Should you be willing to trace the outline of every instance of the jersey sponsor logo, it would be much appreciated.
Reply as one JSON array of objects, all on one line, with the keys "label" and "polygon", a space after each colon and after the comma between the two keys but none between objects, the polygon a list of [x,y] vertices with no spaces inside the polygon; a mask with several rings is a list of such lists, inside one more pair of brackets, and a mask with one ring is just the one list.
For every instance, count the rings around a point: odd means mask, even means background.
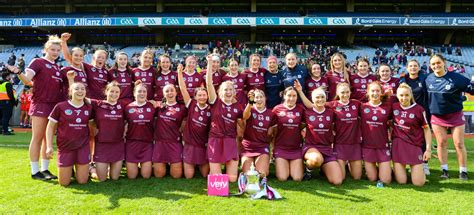
[{"label": "jersey sponsor logo", "polygon": [[131,114],[135,112],[135,110],[136,109],[132,108],[129,110],[129,114],[130,112]]},{"label": "jersey sponsor logo", "polygon": [[76,118],[76,123],[81,123],[82,120],[80,118]]},{"label": "jersey sponsor logo", "polygon": [[410,115],[409,113],[409,118],[413,119],[415,117],[413,113],[411,113]]},{"label": "jersey sponsor logo", "polygon": [[351,114],[350,113],[346,113],[346,117],[349,117],[347,118],[351,117]]},{"label": "jersey sponsor logo", "polygon": [[366,85],[362,85],[361,88],[364,89],[366,88]]},{"label": "jersey sponsor logo", "polygon": [[403,125],[404,124],[404,120],[403,119],[398,122]]},{"label": "jersey sponsor logo", "polygon": [[72,115],[72,110],[68,109],[66,109],[65,112],[66,115]]},{"label": "jersey sponsor logo", "polygon": [[393,112],[395,116],[399,115],[400,114],[399,110],[394,110],[394,112]]},{"label": "jersey sponsor logo", "polygon": [[324,128],[324,125],[323,124],[319,124],[319,128]]},{"label": "jersey sponsor logo", "polygon": [[289,124],[290,123],[293,123],[293,119],[288,119]]},{"label": "jersey sponsor logo", "polygon": [[144,117],[144,115],[139,115],[138,117],[139,119],[143,119]]},{"label": "jersey sponsor logo", "polygon": [[377,119],[377,116],[373,116],[372,119],[373,121],[377,121],[378,117]]},{"label": "jersey sponsor logo", "polygon": [[255,79],[255,82],[259,82],[260,80],[259,79]]},{"label": "jersey sponsor logo", "polygon": [[386,114],[386,111],[382,109],[381,112],[382,114]]},{"label": "jersey sponsor logo", "polygon": [[227,117],[230,118],[231,116],[231,114],[229,113],[227,113]]},{"label": "jersey sponsor logo", "polygon": [[315,121],[316,117],[314,116],[310,116],[309,119],[311,121]]},{"label": "jersey sponsor logo", "polygon": [[258,126],[263,127],[263,122],[259,122],[258,125]]},{"label": "jersey sponsor logo", "polygon": [[112,109],[111,114],[115,114],[114,115],[117,113],[115,112],[117,111],[113,110]]}]

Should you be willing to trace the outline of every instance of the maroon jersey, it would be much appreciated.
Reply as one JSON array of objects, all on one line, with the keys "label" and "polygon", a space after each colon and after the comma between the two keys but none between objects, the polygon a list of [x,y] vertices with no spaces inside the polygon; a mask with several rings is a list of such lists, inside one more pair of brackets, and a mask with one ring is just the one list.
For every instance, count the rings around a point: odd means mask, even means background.
[{"label": "maroon jersey", "polygon": [[337,84],[345,82],[347,82],[344,78],[344,77],[343,73],[340,73],[332,71],[328,71],[325,75],[325,76],[328,80],[328,101],[332,101],[335,97],[336,96],[336,92]]},{"label": "maroon jersey", "polygon": [[68,92],[64,92],[64,86],[67,82],[67,78],[65,74],[61,73],[59,68],[57,64],[46,59],[42,58],[33,59],[26,70],[31,72],[35,75],[31,80],[36,84],[33,84],[33,88],[32,103],[57,103],[64,100],[64,94]]},{"label": "maroon jersey", "polygon": [[264,75],[267,71],[267,70],[263,68],[259,68],[257,72],[253,72],[250,70],[249,69],[244,71],[243,73],[246,77],[246,81],[245,85],[246,87],[245,89],[247,92],[253,89],[259,89],[265,92],[265,80]]},{"label": "maroon jersey", "polygon": [[360,144],[362,140],[361,132],[359,124],[359,110],[361,103],[356,100],[350,100],[348,104],[343,104],[339,101],[333,101],[328,103],[328,105],[335,113],[335,132],[336,134],[334,142],[336,144]]},{"label": "maroon jersey", "polygon": [[[214,72],[213,72],[212,76],[213,82],[213,86],[217,91],[220,85],[223,81],[222,78],[226,72],[221,69],[218,70],[220,71]],[[202,70],[201,73],[205,79],[207,71],[208,70]]]},{"label": "maroon jersey", "polygon": [[307,128],[305,139],[305,145],[322,145],[331,146],[334,140],[333,127],[334,120],[335,116],[334,112],[330,108],[325,108],[325,110],[321,112],[316,111],[316,109],[313,108],[305,110],[305,120]]},{"label": "maroon jersey", "polygon": [[275,144],[275,148],[278,148],[291,150],[300,149],[302,145],[302,138],[300,130],[300,126],[304,119],[304,108],[299,103],[291,109],[286,108],[283,104],[278,104],[280,105],[275,106],[273,110],[277,117],[277,127],[278,131],[276,137]]},{"label": "maroon jersey", "polygon": [[367,98],[366,96],[367,92],[367,88],[370,83],[374,81],[376,81],[376,77],[373,75],[367,74],[367,75],[363,77],[358,74],[355,74],[350,76],[351,88],[351,99],[359,100],[359,101],[363,102],[367,102]]},{"label": "maroon jersey", "polygon": [[168,73],[160,73],[162,74],[156,76],[154,80],[155,90],[155,100],[157,101],[161,101],[163,98],[163,87],[169,84],[175,85],[176,89],[178,89],[177,74],[177,73],[173,71],[169,71]]},{"label": "maroon jersey", "polygon": [[181,143],[181,134],[180,130],[182,122],[186,115],[186,110],[185,105],[176,103],[172,105],[168,105],[164,108],[160,108],[156,110],[158,117],[155,126],[155,132],[154,134],[155,140],[160,141],[173,142],[177,142]]},{"label": "maroon jersey", "polygon": [[211,118],[211,106],[207,104],[204,108],[200,108],[196,100],[192,99],[187,106],[188,110],[188,116],[184,130],[183,135],[184,142],[191,145],[198,146],[205,146],[208,141]]},{"label": "maroon jersey", "polygon": [[228,74],[224,75],[222,78],[222,82],[228,81],[232,81],[234,83],[234,87],[236,90],[236,94],[237,100],[239,104],[246,104],[247,102],[247,97],[245,91],[244,92],[246,85],[246,75],[241,73],[238,73],[237,76],[233,77]]},{"label": "maroon jersey", "polygon": [[393,111],[393,121],[394,125],[393,132],[393,138],[400,138],[403,142],[422,147],[420,146],[425,142],[423,129],[427,127],[427,123],[425,118],[423,114],[424,110],[423,107],[415,103],[409,107],[405,108],[400,106],[399,102],[392,105]]},{"label": "maroon jersey", "polygon": [[187,89],[188,92],[190,97],[193,98],[194,96],[195,89],[197,88],[205,85],[205,79],[203,75],[196,72],[194,72],[191,74],[183,73],[184,82],[185,82]]},{"label": "maroon jersey", "polygon": [[249,148],[250,145],[254,147],[261,147],[268,146],[270,140],[268,136],[268,132],[269,128],[277,124],[277,118],[275,114],[271,110],[266,108],[262,111],[258,111],[256,108],[252,107],[251,112],[251,116],[246,122],[246,126],[243,139],[242,144],[245,148]]},{"label": "maroon jersey", "polygon": [[235,138],[237,135],[237,119],[242,118],[243,111],[241,105],[237,103],[227,104],[220,100],[222,99],[217,98],[211,109],[211,124],[210,133],[209,137],[216,138]]},{"label": "maroon jersey", "polygon": [[151,67],[146,70],[143,70],[139,68],[134,68],[132,71],[133,82],[134,81],[141,80],[142,83],[145,84],[147,91],[147,99],[149,100],[153,100],[154,96],[154,85],[155,69]]},{"label": "maroon jersey", "polygon": [[305,86],[306,94],[307,98],[312,99],[312,95],[311,95],[313,91],[314,90],[320,87],[324,87],[324,88],[327,93],[328,85],[328,79],[325,77],[321,77],[317,80],[316,80],[312,77],[308,77],[306,80]]},{"label": "maroon jersey", "polygon": [[[63,67],[61,70],[62,73],[67,76],[67,72],[71,71],[71,70],[75,72],[75,76],[74,81],[75,82],[83,83],[86,87],[87,90],[88,83],[87,80],[87,76],[86,72],[81,69],[71,66],[67,66],[69,67]],[[68,88],[69,87],[65,88],[68,89]],[[66,83],[68,83],[67,81]]]},{"label": "maroon jersey", "polygon": [[120,95],[119,99],[128,98],[133,100],[133,83],[131,71],[126,70],[122,71],[121,71],[117,69],[112,69],[110,70],[109,71],[109,81],[117,81],[120,88]]},{"label": "maroon jersey", "polygon": [[69,101],[65,101],[57,104],[54,108],[49,117],[49,120],[57,123],[57,143],[58,151],[72,151],[80,148],[85,145],[89,144],[89,130],[88,123],[92,116],[92,109],[91,105],[85,104],[79,107],[75,106]]},{"label": "maroon jersey", "polygon": [[388,122],[392,117],[392,110],[390,102],[386,102],[376,106],[371,105],[370,102],[360,104],[361,127],[363,140],[363,148],[373,148],[384,149],[389,148],[388,140]]},{"label": "maroon jersey", "polygon": [[94,120],[96,124],[99,131],[95,138],[96,142],[107,143],[118,143],[123,142],[124,132],[125,127],[124,114],[124,107],[119,103],[112,105],[105,101],[91,100],[92,105],[94,112]]},{"label": "maroon jersey", "polygon": [[392,104],[398,102],[398,100],[396,96],[396,94],[400,81],[400,79],[392,77],[387,81],[381,81],[380,79],[380,83],[382,86],[382,92],[386,92],[386,91],[391,89],[393,93],[392,94],[389,98],[389,100]]},{"label": "maroon jersey", "polygon": [[139,106],[134,102],[126,106],[125,111],[125,117],[128,123],[127,130],[126,139],[131,140],[136,140],[149,142],[153,140],[154,128],[153,126],[155,113],[155,109],[152,104],[148,102],[143,105]]},{"label": "maroon jersey", "polygon": [[106,97],[104,93],[105,88],[108,83],[108,72],[106,68],[105,67],[99,68],[98,68],[86,63],[83,63],[84,71],[86,72],[87,76],[88,87],[87,94],[89,98],[100,100],[104,100]]}]

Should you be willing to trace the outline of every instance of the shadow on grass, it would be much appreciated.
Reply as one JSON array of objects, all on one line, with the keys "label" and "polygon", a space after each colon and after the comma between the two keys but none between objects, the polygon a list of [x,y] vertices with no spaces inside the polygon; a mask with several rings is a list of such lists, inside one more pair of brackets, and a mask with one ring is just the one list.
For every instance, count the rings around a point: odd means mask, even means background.
[{"label": "shadow on grass", "polygon": [[[195,195],[207,195],[206,184],[206,180],[203,178],[197,178],[190,180],[184,179],[173,179],[170,177],[160,178],[162,179],[154,178],[146,179],[140,178],[133,180],[126,179],[126,175],[121,175],[120,179],[116,181],[108,180],[105,182],[99,182],[91,179],[87,184],[83,185],[78,184],[73,180],[67,189],[74,189],[73,194],[79,195],[83,194],[88,195],[94,195],[99,194],[107,197],[110,203],[109,209],[114,209],[120,207],[119,201],[122,199],[130,199],[155,198],[170,201],[174,201],[191,198]],[[58,181],[50,181],[47,183],[58,184]]]}]

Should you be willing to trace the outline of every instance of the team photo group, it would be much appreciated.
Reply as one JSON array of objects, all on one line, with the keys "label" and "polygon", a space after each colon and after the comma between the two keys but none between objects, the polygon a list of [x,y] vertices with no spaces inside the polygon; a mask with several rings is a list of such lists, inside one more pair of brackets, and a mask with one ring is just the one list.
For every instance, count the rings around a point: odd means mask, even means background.
[{"label": "team photo group", "polygon": [[[373,71],[368,58],[358,58],[353,72],[347,68],[344,54],[336,52],[331,57],[326,67],[317,63],[301,64],[295,53],[286,54],[283,67],[279,68],[280,59],[272,56],[265,59],[266,65],[259,54],[251,54],[248,60],[248,68],[236,59],[229,60],[224,71],[220,55],[208,54],[206,70],[198,70],[197,58],[191,55],[184,58],[184,64],[174,66],[169,55],[159,55],[157,66],[153,64],[154,52],[148,49],[142,50],[137,67],[130,67],[131,57],[124,52],[115,52],[115,64],[110,69],[105,65],[109,54],[103,50],[94,51],[92,62],[84,62],[85,51],[79,47],[69,48],[67,42],[72,34],[64,33],[60,36],[50,36],[44,47],[44,56],[32,60],[23,72],[15,66],[7,66],[10,72],[16,74],[22,83],[33,88],[30,109],[32,132],[29,153],[32,178],[42,180],[58,179],[60,185],[67,186],[73,181],[82,185],[92,178],[102,181],[119,179],[124,166],[127,179],[158,177],[189,178],[225,173],[231,182],[237,182],[239,172],[248,172],[253,164],[261,176],[280,181],[292,180],[296,181],[311,180],[315,174],[322,174],[330,184],[339,185],[348,177],[388,184],[394,181],[401,184],[411,183],[416,186],[423,186],[429,173],[428,161],[435,153],[441,164],[441,179],[448,179],[448,131],[452,136],[459,166],[459,179],[467,181],[467,153],[464,145],[465,119],[462,111],[465,93],[474,94],[474,85],[471,80],[455,72],[449,72],[447,63],[442,54],[433,54],[429,59],[427,72],[421,69],[420,62],[409,60],[403,77],[395,77],[390,65],[381,63]],[[58,177],[49,172],[49,159],[57,157]],[[70,65],[60,68],[56,61],[61,55]],[[436,144],[436,152],[432,152],[432,142]]]}]

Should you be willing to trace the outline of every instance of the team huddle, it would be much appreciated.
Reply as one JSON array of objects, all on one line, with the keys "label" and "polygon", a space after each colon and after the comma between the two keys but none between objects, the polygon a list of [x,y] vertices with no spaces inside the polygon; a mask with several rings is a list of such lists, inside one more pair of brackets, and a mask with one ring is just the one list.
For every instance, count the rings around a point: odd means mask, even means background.
[{"label": "team huddle", "polygon": [[[323,74],[320,64],[305,66],[298,64],[296,55],[292,52],[285,56],[285,69],[279,70],[277,58],[269,56],[267,69],[262,68],[260,55],[250,55],[249,68],[239,73],[239,61],[229,60],[228,71],[220,69],[220,58],[212,54],[207,57],[207,71],[197,72],[195,56],[187,56],[184,66],[179,64],[177,71],[171,71],[171,59],[165,55],[160,56],[157,68],[153,68],[153,51],[143,50],[138,68],[130,68],[128,55],[123,52],[116,54],[114,67],[108,69],[104,67],[108,52],[97,50],[90,65],[84,61],[84,51],[79,48],[68,49],[67,41],[71,35],[65,32],[60,38],[52,36],[44,46],[45,56],[32,61],[23,74],[16,67],[9,67],[24,83],[33,87],[30,110],[33,132],[30,147],[31,174],[33,178],[42,180],[56,178],[47,169],[53,154],[53,139],[56,134],[59,183],[64,186],[70,184],[73,173],[78,184],[88,183],[91,162],[95,163],[94,177],[101,181],[118,179],[124,162],[128,179],[134,179],[140,175],[144,178],[163,177],[168,173],[174,178],[193,178],[197,168],[202,176],[221,173],[223,164],[230,181],[234,183],[238,179],[239,161],[242,173],[248,171],[253,162],[260,175],[270,175],[270,164],[273,159],[276,179],[284,181],[290,178],[296,181],[309,180],[314,169],[321,169],[330,184],[340,185],[349,173],[354,179],[361,179],[364,170],[368,180],[392,183],[392,172],[398,183],[407,183],[407,164],[411,169],[411,182],[417,186],[423,186],[426,180],[422,164],[431,158],[431,128],[436,137],[443,178],[448,178],[447,153],[447,130],[451,129],[460,167],[460,178],[467,180],[467,156],[464,144],[464,116],[462,110],[462,92],[474,94],[474,85],[462,75],[446,71],[446,62],[441,55],[435,54],[430,59],[431,74],[424,73],[416,60],[409,61],[406,76],[400,79],[393,77],[390,66],[383,64],[372,75],[368,60],[362,58],[357,60],[357,71],[350,75],[346,68],[344,55],[337,53],[331,57],[329,71]],[[70,65],[61,69],[55,62],[61,52]],[[40,153],[42,158],[41,171],[39,167]]]}]

